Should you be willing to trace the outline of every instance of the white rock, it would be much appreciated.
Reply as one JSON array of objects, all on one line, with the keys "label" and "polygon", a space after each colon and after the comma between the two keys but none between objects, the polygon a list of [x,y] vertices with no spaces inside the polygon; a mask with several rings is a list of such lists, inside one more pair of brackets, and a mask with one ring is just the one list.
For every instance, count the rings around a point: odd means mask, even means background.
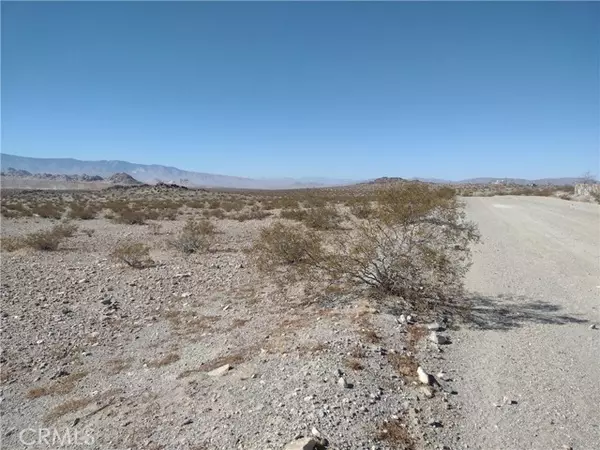
[{"label": "white rock", "polygon": [[191,293],[187,292],[181,294],[181,298],[187,298],[191,296]]},{"label": "white rock", "polygon": [[417,373],[419,381],[423,384],[430,385],[439,385],[439,384],[433,375],[429,374],[426,372],[419,366],[417,370]]},{"label": "white rock", "polygon": [[427,325],[428,330],[433,331],[442,331],[446,328],[444,326],[437,322],[433,322],[433,323]]},{"label": "white rock", "polygon": [[338,385],[340,385],[342,387],[346,388],[348,387],[348,383],[346,381],[343,377],[340,377],[338,380]]},{"label": "white rock", "polygon": [[311,431],[312,435],[318,438],[322,438],[322,436],[320,432],[314,427],[313,427]]},{"label": "white rock", "polygon": [[593,330],[597,329],[599,327],[595,324],[591,324],[589,328]]},{"label": "white rock", "polygon": [[317,444],[316,440],[312,438],[302,438],[293,441],[287,444],[284,448],[284,450],[313,450]]},{"label": "white rock", "polygon": [[427,398],[432,398],[434,395],[434,391],[428,386],[421,386],[419,389],[420,392]]},{"label": "white rock", "polygon": [[428,338],[430,341],[441,345],[450,343],[448,336],[447,336],[434,331],[430,333]]},{"label": "white rock", "polygon": [[207,375],[212,376],[221,376],[225,374],[230,370],[233,368],[228,364],[226,364],[213,370],[207,373]]}]

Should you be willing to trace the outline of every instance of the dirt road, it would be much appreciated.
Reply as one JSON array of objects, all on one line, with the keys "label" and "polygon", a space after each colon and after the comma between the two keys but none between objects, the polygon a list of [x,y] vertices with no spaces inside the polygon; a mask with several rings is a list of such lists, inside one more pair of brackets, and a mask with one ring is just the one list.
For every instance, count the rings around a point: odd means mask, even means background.
[{"label": "dirt road", "polygon": [[[467,284],[473,295],[474,323],[455,334],[455,344],[448,347],[446,360],[455,379],[462,419],[457,429],[460,438],[451,448],[500,449],[600,449],[600,283],[599,274],[600,206],[540,197],[467,198],[467,212],[479,225],[484,240],[477,248]],[[590,329],[591,324],[597,324],[599,329]]]}]

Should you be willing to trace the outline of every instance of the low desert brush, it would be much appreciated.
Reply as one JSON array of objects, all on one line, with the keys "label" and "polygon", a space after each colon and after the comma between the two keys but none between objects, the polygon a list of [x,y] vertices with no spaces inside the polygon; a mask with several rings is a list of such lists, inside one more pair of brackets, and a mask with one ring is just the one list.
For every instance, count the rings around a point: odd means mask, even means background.
[{"label": "low desert brush", "polygon": [[111,257],[126,264],[131,267],[140,269],[154,265],[154,261],[150,258],[150,248],[144,244],[139,242],[137,243],[128,243],[117,246],[111,253]]},{"label": "low desert brush", "polygon": [[477,241],[478,237],[476,226],[466,220],[463,206],[457,199],[453,190],[416,183],[381,188],[377,193],[372,215],[365,219],[355,221],[353,229],[335,233],[330,236],[320,236],[306,227],[277,223],[262,230],[252,249],[254,257],[260,269],[272,272],[279,266],[286,266],[303,274],[317,275],[319,279],[329,279],[340,283],[373,288],[382,293],[396,295],[415,305],[422,299],[446,300],[458,297],[462,293],[463,280],[470,263],[469,245]]},{"label": "low desert brush", "polygon": [[205,252],[209,250],[216,230],[215,226],[210,221],[205,219],[201,220],[196,220],[189,218],[181,231],[175,239],[171,243],[174,248],[187,254]]}]

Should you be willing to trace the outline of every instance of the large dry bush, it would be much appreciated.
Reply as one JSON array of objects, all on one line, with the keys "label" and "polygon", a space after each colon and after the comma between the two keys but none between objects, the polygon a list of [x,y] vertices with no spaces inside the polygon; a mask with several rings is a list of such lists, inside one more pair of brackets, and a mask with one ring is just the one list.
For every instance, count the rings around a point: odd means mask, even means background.
[{"label": "large dry bush", "polygon": [[216,230],[215,226],[208,220],[196,220],[189,218],[181,231],[175,239],[170,243],[173,247],[187,254],[194,253],[205,252],[209,250],[213,240],[213,235],[215,234]]},{"label": "large dry bush", "polygon": [[[466,220],[463,206],[457,199],[454,190],[417,183],[384,187],[377,191],[376,202],[371,215],[365,219],[354,221],[352,230],[334,232],[325,238],[303,227],[279,224],[263,230],[253,248],[255,256],[263,270],[271,271],[278,265],[284,265],[339,282],[345,281],[351,285],[372,287],[381,292],[400,296],[415,304],[419,299],[448,300],[461,294],[464,278],[470,263],[470,244],[479,240],[476,226]],[[302,258],[288,256],[291,250]]]}]

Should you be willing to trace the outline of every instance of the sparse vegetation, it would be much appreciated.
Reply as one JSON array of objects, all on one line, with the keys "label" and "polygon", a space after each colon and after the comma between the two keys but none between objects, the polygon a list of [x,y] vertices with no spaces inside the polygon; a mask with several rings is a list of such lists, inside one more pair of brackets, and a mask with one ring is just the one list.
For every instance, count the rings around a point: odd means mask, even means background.
[{"label": "sparse vegetation", "polygon": [[171,243],[173,247],[182,252],[187,254],[205,252],[209,250],[212,242],[212,236],[215,234],[216,230],[215,226],[208,220],[200,220],[188,219],[182,230],[176,238]]},{"label": "sparse vegetation", "polygon": [[150,249],[147,245],[138,242],[138,243],[123,244],[116,247],[111,254],[113,258],[128,265],[128,266],[139,269],[152,266],[154,263],[150,256]]},{"label": "sparse vegetation", "polygon": [[88,220],[95,219],[97,215],[100,210],[99,206],[89,203],[82,203],[72,202],[69,206],[69,211],[66,216],[71,219]]},{"label": "sparse vegetation", "polygon": [[53,251],[57,250],[62,241],[67,238],[72,237],[78,227],[69,223],[64,223],[55,226],[49,230],[31,233],[23,237],[8,237],[2,239],[2,249],[9,252],[18,250],[19,248],[29,247],[36,250],[45,251]]},{"label": "sparse vegetation", "polygon": [[263,230],[253,248],[255,259],[263,270],[272,271],[278,266],[291,266],[305,273],[316,273],[337,281],[346,281],[354,285],[371,287],[383,293],[397,295],[414,304],[421,299],[447,300],[459,295],[462,288],[462,281],[469,264],[469,245],[479,239],[475,225],[466,221],[464,211],[453,190],[445,188],[433,188],[423,184],[408,184],[383,188],[377,191],[377,205],[372,216],[354,224],[354,229],[346,233],[336,233],[327,242],[305,228],[278,223]]}]

